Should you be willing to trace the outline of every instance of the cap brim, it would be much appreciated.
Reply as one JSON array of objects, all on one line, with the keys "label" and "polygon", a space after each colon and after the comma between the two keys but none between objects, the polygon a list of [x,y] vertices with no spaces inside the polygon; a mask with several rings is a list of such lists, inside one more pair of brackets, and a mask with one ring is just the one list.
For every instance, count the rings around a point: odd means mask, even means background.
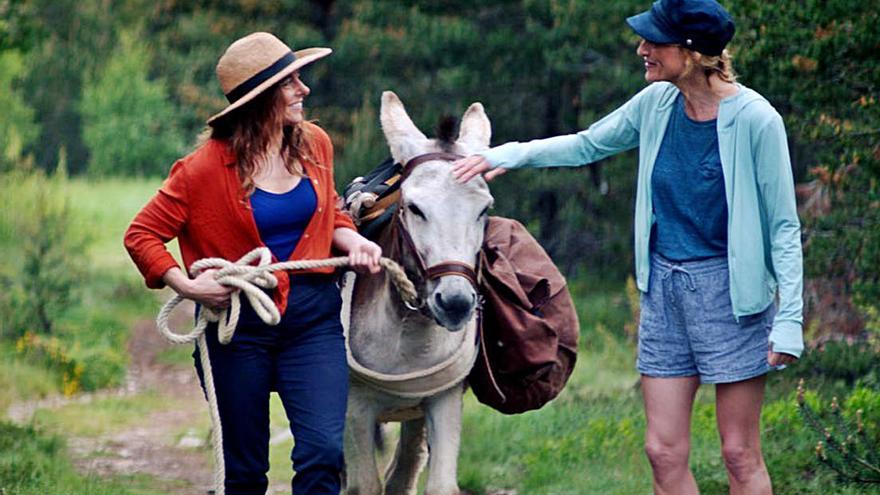
[{"label": "cap brim", "polygon": [[626,19],[627,24],[640,36],[647,41],[657,44],[666,44],[679,43],[676,38],[662,31],[659,26],[650,10]]},{"label": "cap brim", "polygon": [[332,53],[332,49],[321,47],[313,47],[300,50],[293,52],[296,58],[294,62],[277,73],[225,108],[220,112],[214,115],[207,120],[208,124],[226,115],[250,101],[256,96],[288,75],[301,68],[311,63]]}]

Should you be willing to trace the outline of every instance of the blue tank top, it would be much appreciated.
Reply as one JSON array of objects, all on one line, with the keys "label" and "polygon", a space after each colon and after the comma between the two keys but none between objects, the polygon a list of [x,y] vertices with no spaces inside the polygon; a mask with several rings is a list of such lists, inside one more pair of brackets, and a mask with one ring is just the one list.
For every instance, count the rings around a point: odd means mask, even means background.
[{"label": "blue tank top", "polygon": [[296,187],[285,193],[273,193],[257,188],[249,199],[260,237],[278,261],[287,261],[297,245],[317,206],[317,197],[311,182],[307,177],[303,177]]},{"label": "blue tank top", "polygon": [[652,204],[655,220],[651,237],[651,250],[670,260],[677,261],[696,260],[727,255],[727,223],[728,213],[715,120],[701,122],[692,120],[685,112],[683,96],[679,93],[655,162],[651,178],[653,191]]}]

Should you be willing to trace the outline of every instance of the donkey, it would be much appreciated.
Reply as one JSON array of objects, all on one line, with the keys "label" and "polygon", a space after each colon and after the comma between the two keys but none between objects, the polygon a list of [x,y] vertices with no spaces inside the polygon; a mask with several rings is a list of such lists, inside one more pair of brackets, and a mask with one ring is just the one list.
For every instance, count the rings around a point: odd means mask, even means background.
[{"label": "donkey", "polygon": [[388,421],[401,421],[400,441],[385,476],[384,489],[385,494],[415,494],[419,474],[427,461],[429,471],[425,492],[429,495],[458,495],[457,468],[462,409],[463,381],[475,361],[476,312],[478,305],[475,270],[492,197],[484,180],[478,179],[459,185],[450,174],[450,162],[459,155],[466,155],[488,148],[491,126],[480,102],[472,104],[463,115],[458,138],[428,139],[412,122],[398,96],[388,91],[383,93],[380,114],[382,127],[395,162],[405,164],[395,218],[378,238],[384,253],[402,264],[420,292],[420,306],[405,305],[384,274],[358,276],[350,291],[344,291],[343,321],[350,314],[347,330],[352,381],[349,394],[345,441],[347,495],[374,495],[384,493],[375,457],[377,423]]}]

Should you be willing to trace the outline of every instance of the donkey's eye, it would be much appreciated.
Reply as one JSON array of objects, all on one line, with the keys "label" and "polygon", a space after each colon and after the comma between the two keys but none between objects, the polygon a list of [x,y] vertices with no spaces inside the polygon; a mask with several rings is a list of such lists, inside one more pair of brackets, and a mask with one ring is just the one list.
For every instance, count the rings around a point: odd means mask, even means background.
[{"label": "donkey's eye", "polygon": [[423,219],[427,219],[426,218],[423,212],[414,204],[411,203],[407,205],[408,210],[413,214]]}]

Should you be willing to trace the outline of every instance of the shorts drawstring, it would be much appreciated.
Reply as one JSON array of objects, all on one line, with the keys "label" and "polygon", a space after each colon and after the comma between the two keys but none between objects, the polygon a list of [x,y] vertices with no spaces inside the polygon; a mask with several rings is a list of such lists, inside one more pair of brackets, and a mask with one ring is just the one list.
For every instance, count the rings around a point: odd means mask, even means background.
[{"label": "shorts drawstring", "polygon": [[685,287],[692,292],[696,290],[692,275],[689,271],[682,267],[677,265],[673,265],[669,267],[669,270],[664,272],[661,278],[665,281],[670,278],[673,273],[677,272],[682,274],[685,281]]}]

